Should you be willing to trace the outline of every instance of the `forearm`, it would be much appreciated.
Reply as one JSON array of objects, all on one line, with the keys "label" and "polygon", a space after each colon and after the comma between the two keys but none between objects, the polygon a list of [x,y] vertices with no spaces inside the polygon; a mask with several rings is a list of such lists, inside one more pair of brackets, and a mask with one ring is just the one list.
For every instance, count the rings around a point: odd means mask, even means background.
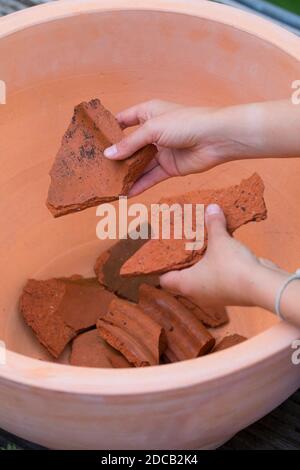
[{"label": "forearm", "polygon": [[[275,303],[277,294],[284,283],[289,278],[290,273],[262,266],[260,266],[255,274],[255,278],[249,287],[250,289],[252,299],[252,303],[275,313]],[[295,325],[300,327],[300,280],[295,280],[289,284],[283,292],[280,304],[280,310],[283,318],[287,321]]]},{"label": "forearm", "polygon": [[300,157],[300,106],[293,105],[290,100],[280,101],[266,102],[235,106],[219,109],[215,115],[220,131],[227,140],[228,145],[225,151],[230,159],[281,157]]}]

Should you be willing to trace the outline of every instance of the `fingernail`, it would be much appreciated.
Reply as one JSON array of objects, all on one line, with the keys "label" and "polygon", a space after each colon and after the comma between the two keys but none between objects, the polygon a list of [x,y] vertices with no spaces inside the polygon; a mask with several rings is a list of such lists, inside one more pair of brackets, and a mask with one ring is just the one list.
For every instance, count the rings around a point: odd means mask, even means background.
[{"label": "fingernail", "polygon": [[115,145],[113,145],[109,147],[104,150],[104,156],[108,158],[114,157],[117,153],[117,146]]},{"label": "fingernail", "polygon": [[221,211],[221,207],[217,204],[209,204],[206,209],[206,214],[209,215],[213,215],[220,214],[222,210]]}]

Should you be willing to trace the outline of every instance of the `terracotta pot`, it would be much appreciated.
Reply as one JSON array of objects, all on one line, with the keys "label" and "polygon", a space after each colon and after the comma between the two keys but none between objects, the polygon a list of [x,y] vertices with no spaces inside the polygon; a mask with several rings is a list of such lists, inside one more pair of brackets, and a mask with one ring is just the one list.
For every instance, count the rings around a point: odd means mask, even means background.
[{"label": "terracotta pot", "polygon": [[[7,82],[7,104],[0,107],[1,142],[0,203],[1,229],[0,235],[1,279],[0,337],[7,345],[7,364],[0,367],[0,427],[45,446],[65,449],[214,448],[285,400],[300,384],[299,368],[291,363],[291,342],[300,336],[299,330],[278,321],[272,314],[256,309],[233,309],[231,325],[222,329],[253,337],[241,345],[206,357],[171,365],[131,370],[99,370],[52,363],[17,314],[17,300],[26,278],[75,273],[91,274],[95,257],[109,245],[96,239],[95,231],[97,220],[94,209],[54,220],[45,206],[49,169],[75,104],[98,96],[107,107],[115,111],[135,102],[155,97],[193,104],[216,105],[288,97],[291,93],[291,82],[300,77],[300,39],[260,18],[228,7],[201,1],[142,1],[117,0],[87,1],[73,0],[56,2],[20,12],[0,20],[0,78]],[[265,180],[269,217],[266,222],[241,228],[237,236],[263,255],[291,270],[300,258],[300,222],[299,195],[300,161],[261,161],[227,164],[204,174],[167,182],[142,196],[144,201],[155,201],[161,193],[170,194],[200,187],[218,187],[228,185],[257,170]]]}]

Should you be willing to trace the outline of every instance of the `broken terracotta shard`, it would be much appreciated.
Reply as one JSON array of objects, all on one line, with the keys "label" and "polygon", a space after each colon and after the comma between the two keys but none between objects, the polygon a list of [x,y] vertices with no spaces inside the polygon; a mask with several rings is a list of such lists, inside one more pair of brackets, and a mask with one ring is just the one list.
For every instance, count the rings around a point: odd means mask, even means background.
[{"label": "broken terracotta shard", "polygon": [[185,297],[181,296],[176,296],[177,300],[181,303],[195,315],[204,325],[208,327],[215,328],[223,325],[229,322],[229,318],[225,307],[209,308],[196,305],[195,303]]},{"label": "broken terracotta shard", "polygon": [[72,341],[72,349],[70,357],[70,364],[73,365],[85,367],[112,368],[123,368],[130,367],[130,365],[123,355],[121,354],[113,348],[101,338],[97,329],[95,329],[81,334]]},{"label": "broken terracotta shard", "polygon": [[140,297],[139,304],[142,309],[147,315],[164,328],[167,338],[167,347],[164,353],[164,358],[170,362],[175,362],[198,357],[211,351],[215,343],[215,339],[197,318],[194,314],[178,301],[174,296],[163,290],[144,284],[139,288]]},{"label": "broken terracotta shard", "polygon": [[135,239],[127,238],[119,241],[107,251],[103,253],[97,258],[94,269],[100,283],[118,295],[131,301],[136,302],[138,301],[138,292],[140,284],[145,283],[145,282],[152,285],[159,285],[159,280],[157,276],[142,276],[131,278],[124,278],[120,276],[120,269],[127,259],[128,259],[140,248],[148,241],[144,239]]},{"label": "broken terracotta shard", "polygon": [[[170,205],[176,203],[183,204],[187,203],[192,204],[201,203],[205,205],[212,203],[217,203],[222,207],[226,217],[228,230],[231,234],[242,225],[252,221],[260,221],[265,219],[267,215],[267,211],[263,197],[264,188],[264,184],[259,175],[255,173],[249,178],[244,180],[239,184],[225,189],[215,190],[203,190],[191,192],[176,198],[164,199],[160,201]],[[192,265],[201,259],[206,249],[207,243],[207,237],[205,234],[205,242],[203,247],[198,250],[186,250],[186,239],[151,239],[143,246],[128,260],[123,265],[120,272],[122,276],[135,276],[153,274],[161,274],[176,269],[181,269]]]},{"label": "broken terracotta shard", "polygon": [[228,348],[241,343],[242,342],[244,342],[247,338],[238,334],[234,334],[226,336],[216,345],[216,346],[213,351],[214,352],[220,351]]},{"label": "broken terracotta shard", "polygon": [[72,120],[63,138],[62,143],[50,172],[51,182],[48,194],[47,206],[55,218],[69,213],[83,210],[101,203],[115,200],[121,195],[127,195],[131,187],[143,171],[145,167],[154,156],[157,148],[153,145],[148,145],[135,153],[132,157],[122,161],[113,161],[104,157],[103,152],[105,148],[120,141],[123,137],[123,133],[115,117],[102,105],[98,99],[94,99],[89,102],[84,102],[75,107]]},{"label": "broken terracotta shard", "polygon": [[159,364],[160,357],[166,346],[166,339],[164,330],[160,325],[142,311],[137,305],[122,299],[116,299],[111,302],[108,313],[97,322],[97,327],[101,337],[113,347],[122,353],[130,363],[137,367],[155,365]]},{"label": "broken terracotta shard", "polygon": [[110,292],[98,283],[96,278],[90,278],[88,279],[83,278],[75,280],[62,279],[66,287],[66,294],[61,304],[61,308],[63,309],[63,315],[65,322],[77,331],[80,331],[91,327],[96,324],[96,320],[107,313],[110,302],[115,298],[114,294]]},{"label": "broken terracotta shard", "polygon": [[68,278],[44,280],[36,280],[32,279],[27,281],[20,298],[19,309],[27,324],[31,327],[41,344],[45,346],[52,355],[56,358],[60,355],[70,340],[75,337],[78,332],[83,331],[95,325],[98,318],[107,313],[108,305],[115,296],[98,283],[97,279],[85,279],[80,278]]}]

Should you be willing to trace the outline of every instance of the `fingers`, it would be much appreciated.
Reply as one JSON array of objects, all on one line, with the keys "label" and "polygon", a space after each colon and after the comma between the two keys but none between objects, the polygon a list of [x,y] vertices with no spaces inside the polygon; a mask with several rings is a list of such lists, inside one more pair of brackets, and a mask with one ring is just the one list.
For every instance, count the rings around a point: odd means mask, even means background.
[{"label": "fingers", "polygon": [[143,171],[141,175],[139,176],[141,177],[150,171],[154,168],[159,165],[158,160],[155,158],[153,158],[146,166]]},{"label": "fingers", "polygon": [[121,127],[124,129],[128,127],[133,126],[144,123],[145,121],[149,119],[149,116],[147,110],[147,103],[142,103],[137,105],[136,105],[129,108],[117,114],[116,117]]},{"label": "fingers", "polygon": [[211,204],[207,206],[205,214],[205,219],[208,235],[209,242],[222,236],[229,236],[226,227],[226,221],[225,216],[222,209],[219,205],[215,204]]},{"label": "fingers", "polygon": [[[176,294],[180,294],[189,297],[193,297],[193,294],[201,292],[202,301],[206,300],[210,304],[212,295],[211,292],[214,292],[214,276],[211,276],[211,266],[207,260],[207,253],[200,261],[191,267],[180,271],[172,271],[161,276],[160,279],[160,283],[163,288]],[[209,243],[219,242],[221,237],[230,237],[226,229],[226,221],[225,216],[220,206],[216,204],[211,204],[207,206],[205,216],[206,225],[208,233],[208,252],[210,246],[214,246]],[[214,269],[216,263],[212,263]],[[216,304],[216,299],[213,300]]]},{"label": "fingers", "polygon": [[162,166],[157,165],[149,171],[136,181],[129,192],[129,196],[134,196],[141,193],[147,189],[160,182],[168,178],[169,178],[169,174],[163,170]]},{"label": "fingers", "polygon": [[174,103],[155,99],[138,104],[127,109],[117,114],[117,119],[121,127],[125,128],[143,123],[154,117],[156,117],[167,112],[175,109],[182,106],[181,105]]},{"label": "fingers", "polygon": [[192,266],[181,270],[175,271],[171,271],[167,273],[160,276],[160,284],[162,288],[173,293],[174,294],[181,295],[185,297],[192,298],[195,293],[200,294],[204,300],[207,293],[208,273],[206,264],[202,260]]},{"label": "fingers", "polygon": [[149,144],[155,141],[153,130],[152,126],[146,123],[133,132],[129,135],[123,138],[120,142],[109,147],[104,150],[104,156],[110,159],[115,160],[122,160],[127,158],[133,155],[136,151]]},{"label": "fingers", "polygon": [[182,282],[182,272],[180,271],[171,271],[167,273],[160,276],[160,284],[162,288],[176,294],[181,293]]},{"label": "fingers", "polygon": [[155,143],[157,135],[156,135],[159,131],[159,122],[155,118],[165,113],[181,106],[173,103],[156,100],[152,100],[132,107],[118,114],[117,118],[122,128],[135,125],[142,124],[134,132],[123,138],[120,142],[109,147],[104,150],[104,156],[113,160],[122,160],[131,156],[138,150],[150,143]]}]

